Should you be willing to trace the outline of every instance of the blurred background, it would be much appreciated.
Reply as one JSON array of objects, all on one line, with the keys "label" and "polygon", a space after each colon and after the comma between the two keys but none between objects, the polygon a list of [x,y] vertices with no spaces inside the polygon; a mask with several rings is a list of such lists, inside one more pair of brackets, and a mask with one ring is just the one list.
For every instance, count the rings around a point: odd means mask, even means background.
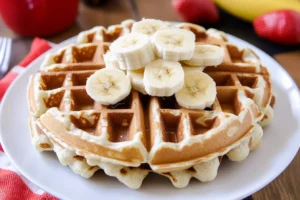
[{"label": "blurred background", "polygon": [[[299,49],[300,35],[300,0],[173,0],[74,0],[0,0],[0,10],[2,18],[0,21],[0,35],[14,38],[14,44],[20,40],[30,43],[33,36],[43,36],[52,42],[57,43],[77,34],[83,30],[89,29],[97,25],[101,25],[106,26],[119,23],[125,19],[131,18],[137,20],[144,18],[158,18],[163,20],[176,21],[186,21],[196,23],[208,27],[213,27],[219,29],[236,36],[249,42],[271,55],[282,52],[291,51]],[[32,36],[25,39],[24,36]],[[26,48],[26,44],[25,47],[21,46],[18,48]],[[20,57],[25,56],[21,54]]]},{"label": "blurred background", "polygon": [[162,20],[175,21],[184,21],[196,23],[206,27],[213,27],[238,37],[256,46],[277,59],[281,64],[285,66],[295,80],[300,82],[300,72],[294,66],[300,62],[300,0],[62,0],[0,0],[0,36],[12,38],[12,50],[18,49],[17,53],[13,53],[9,63],[9,67],[15,66],[29,51],[32,40],[35,36],[42,37],[54,43],[59,43],[66,39],[76,35],[83,30],[89,29],[98,25],[107,26],[119,23],[125,19],[157,18]]},{"label": "blurred background", "polygon": [[[7,37],[12,39],[11,54],[9,62],[9,68],[15,66],[28,54],[33,38],[39,36],[53,43],[59,43],[76,35],[80,32],[98,25],[107,26],[119,23],[125,19],[132,19],[139,20],[143,18],[156,18],[175,22],[180,21],[192,22],[207,27],[213,27],[240,38],[256,46],[275,58],[291,75],[300,87],[300,0],[54,0],[53,0],[0,0],[0,37]],[[300,199],[300,193],[299,189],[300,179],[299,169],[300,163],[300,153],[284,173],[269,185],[249,198],[258,199]]]}]

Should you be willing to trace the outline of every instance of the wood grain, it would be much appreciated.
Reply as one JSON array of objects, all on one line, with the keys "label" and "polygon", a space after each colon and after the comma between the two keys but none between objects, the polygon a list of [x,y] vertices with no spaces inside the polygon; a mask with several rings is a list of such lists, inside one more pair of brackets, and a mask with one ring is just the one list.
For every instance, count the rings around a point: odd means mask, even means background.
[{"label": "wood grain", "polygon": [[294,51],[296,52],[291,52],[276,54],[274,57],[289,73],[295,81],[299,88],[300,88],[300,51]]},{"label": "wood grain", "polygon": [[[124,19],[134,18],[136,13],[133,12],[130,0],[109,0],[109,2],[98,8],[92,8],[85,6],[82,2],[79,6],[79,14],[75,23],[70,27],[64,31],[51,37],[47,37],[46,39],[52,42],[57,43],[76,35],[81,31],[100,25],[107,26],[120,23]],[[252,195],[252,199],[257,200],[296,200],[300,199],[300,154],[299,151],[294,160],[284,172],[267,186],[261,190]],[[181,21],[181,20],[178,14],[174,12],[171,6],[171,0],[136,0],[135,2],[138,14],[142,18],[158,18],[163,20],[176,21]],[[10,66],[11,67],[17,64],[29,51],[32,38],[25,38],[15,34],[7,28],[0,18],[0,36],[5,36],[13,38],[13,42]],[[275,56],[275,57],[293,77],[299,88],[300,86],[300,52],[295,52],[292,56],[298,58],[298,60],[291,61],[291,55],[288,55],[284,54]]]},{"label": "wood grain", "polygon": [[[300,199],[300,169],[299,171],[300,163],[300,152],[298,152],[296,156],[292,162],[284,172],[267,186],[253,195],[253,199],[258,200],[296,200]],[[281,64],[294,79],[298,87],[300,87],[300,50],[295,52],[290,52],[274,55],[275,59]]]},{"label": "wood grain", "polygon": [[170,21],[182,21],[180,17],[172,8],[171,4],[171,0],[137,0],[136,2],[139,14],[141,18],[153,18]]},{"label": "wood grain", "polygon": [[[113,24],[117,24],[126,19],[134,18],[134,15],[129,0],[110,0],[109,2],[98,8],[93,8],[86,6],[82,1],[79,5],[79,10],[77,19],[75,23],[70,27],[60,33],[53,36],[47,37],[45,39],[54,43],[59,43],[65,40],[78,34],[80,31],[89,29],[95,26],[101,25],[106,27]],[[26,56],[30,49],[32,38],[28,37],[23,37],[16,34],[12,31],[6,26],[0,17],[0,36],[3,36],[13,38],[12,49],[14,50],[11,55],[9,67],[11,68],[17,64]]]},{"label": "wood grain", "polygon": [[299,171],[300,163],[300,152],[298,152],[296,156],[292,162],[285,171],[268,185],[259,191],[252,195],[253,199],[256,200],[299,200],[300,198],[300,169]]},{"label": "wood grain", "polygon": [[130,19],[134,17],[131,6],[130,2],[127,0],[110,0],[109,3],[105,3],[102,7],[93,8],[89,7],[82,3],[80,3],[79,8],[79,13],[76,22],[68,29],[63,32],[52,37],[45,38],[55,43],[58,43],[71,37],[77,35],[80,31],[89,29],[95,26],[101,25],[106,27],[110,25],[117,24],[126,19]]}]

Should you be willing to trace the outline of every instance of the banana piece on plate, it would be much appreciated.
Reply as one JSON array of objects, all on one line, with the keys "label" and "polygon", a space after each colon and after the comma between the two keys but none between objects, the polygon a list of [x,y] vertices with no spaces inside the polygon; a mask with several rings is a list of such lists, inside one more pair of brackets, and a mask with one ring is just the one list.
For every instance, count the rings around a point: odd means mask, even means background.
[{"label": "banana piece on plate", "polygon": [[222,40],[227,41],[228,41],[228,38],[226,33],[222,31],[216,30],[218,29],[210,28],[206,31],[207,34]]},{"label": "banana piece on plate", "polygon": [[144,82],[146,93],[152,96],[170,96],[181,89],[183,87],[184,79],[184,72],[180,63],[179,62],[167,61],[160,59],[157,60],[149,64],[145,67],[144,78],[143,80]]},{"label": "banana piece on plate", "polygon": [[88,95],[94,100],[104,105],[110,105],[115,104],[124,99],[129,95],[131,90],[131,86],[129,78],[127,77],[123,71],[117,69],[109,68],[104,68],[97,71],[87,79],[86,90]]},{"label": "banana piece on plate", "polygon": [[222,63],[225,53],[224,49],[222,47],[214,46],[216,45],[202,44],[197,44],[199,45],[195,45],[195,49],[192,58],[189,60],[183,60],[182,62],[188,65],[197,66],[216,66]]},{"label": "banana piece on plate", "polygon": [[189,27],[187,28],[192,29],[190,28],[194,29],[195,32],[201,33],[205,33],[206,29],[203,27],[192,23],[188,23],[184,22],[185,23],[180,23],[176,25],[176,27],[181,28]]},{"label": "banana piece on plate", "polygon": [[145,89],[143,78],[144,78],[144,67],[143,69],[133,70],[127,70],[127,75],[130,79],[131,83],[133,89],[145,95],[147,94],[146,90]]},{"label": "banana piece on plate", "polygon": [[154,52],[158,57],[168,61],[172,61],[187,60],[191,59],[193,55],[195,47],[195,36],[193,32],[186,30],[182,29],[178,29],[172,28],[174,29],[168,29],[158,30],[153,36],[152,40],[154,48]]},{"label": "banana piece on plate", "polygon": [[131,30],[133,25],[136,21],[132,19],[127,19],[121,22],[121,26],[127,29],[127,31],[128,29],[130,33]]},{"label": "banana piece on plate", "polygon": [[111,68],[120,69],[119,64],[116,57],[111,51],[107,51],[103,56],[106,68]]},{"label": "banana piece on plate", "polygon": [[125,70],[133,70],[142,68],[154,60],[154,53],[152,47],[152,45],[148,36],[144,34],[138,33],[130,33],[119,38],[111,44],[110,48],[111,52],[115,55],[119,64],[120,69]]},{"label": "banana piece on plate", "polygon": [[150,37],[158,30],[162,28],[168,27],[167,26],[164,21],[153,19],[144,19],[140,21],[133,24],[132,31],[132,32],[136,32],[148,35]]},{"label": "banana piece on plate", "polygon": [[201,72],[206,68],[203,66],[192,66],[183,64],[182,66],[185,74],[186,73],[187,73],[191,71],[201,71]]},{"label": "banana piece on plate", "polygon": [[188,109],[206,109],[204,108],[209,107],[214,103],[216,96],[216,85],[212,78],[206,74],[200,71],[192,71],[185,74],[185,76],[184,85],[182,89],[176,93],[175,92],[175,97],[179,105]]},{"label": "banana piece on plate", "polygon": [[242,50],[242,59],[244,62],[251,63],[255,65],[259,68],[261,64],[260,60],[258,56],[255,52],[248,48],[246,48]]}]

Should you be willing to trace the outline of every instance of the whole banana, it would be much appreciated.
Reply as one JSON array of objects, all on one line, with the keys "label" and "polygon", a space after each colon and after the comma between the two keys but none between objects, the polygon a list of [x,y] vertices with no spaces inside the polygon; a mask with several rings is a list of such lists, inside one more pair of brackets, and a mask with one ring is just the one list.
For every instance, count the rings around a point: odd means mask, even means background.
[{"label": "whole banana", "polygon": [[283,9],[291,9],[300,12],[300,1],[298,0],[214,0],[215,3],[220,7],[229,13],[235,16],[245,20],[251,22],[257,17],[267,12]]}]

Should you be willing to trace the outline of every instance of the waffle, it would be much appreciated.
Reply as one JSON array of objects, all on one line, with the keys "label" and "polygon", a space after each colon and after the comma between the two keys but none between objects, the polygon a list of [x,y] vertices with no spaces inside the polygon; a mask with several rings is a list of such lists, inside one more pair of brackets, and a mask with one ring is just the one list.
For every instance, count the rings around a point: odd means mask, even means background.
[{"label": "waffle", "polygon": [[131,32],[131,30],[132,26],[135,21],[130,19],[124,21],[120,24],[118,25],[114,25],[110,26],[106,29],[105,27],[101,26],[97,26],[87,31],[84,31],[79,34],[77,38],[77,41],[79,44],[88,43],[108,42],[112,42],[118,38],[123,35]]},{"label": "waffle", "polygon": [[116,177],[121,182],[132,188],[139,188],[149,172],[154,172],[169,178],[175,187],[184,187],[188,185],[190,179],[194,177],[203,182],[212,180],[216,177],[218,168],[224,155],[234,161],[240,161],[246,158],[250,150],[255,149],[261,142],[263,131],[259,123],[265,125],[270,122],[273,112],[272,107],[275,101],[272,97],[272,87],[268,70],[260,64],[259,59],[253,56],[248,60],[248,54],[253,55],[252,51],[246,49],[240,50],[235,46],[227,42],[226,35],[212,29],[207,31],[201,27],[190,24],[182,24],[179,28],[185,28],[194,32],[197,37],[196,42],[221,46],[225,49],[226,55],[222,64],[216,67],[212,66],[206,67],[204,72],[213,78],[217,86],[217,98],[212,106],[203,110],[189,110],[178,105],[174,97],[159,98],[143,95],[133,90],[126,99],[114,105],[104,106],[91,99],[86,93],[85,86],[87,78],[97,70],[105,67],[103,59],[103,54],[108,51],[110,43],[122,35],[129,32],[133,22],[127,21],[107,29],[99,27],[80,33],[78,39],[79,44],[67,46],[52,54],[47,56],[41,66],[40,71],[31,77],[28,89],[28,100],[31,114],[30,121],[30,126],[33,143],[39,151],[48,150],[55,151],[61,163],[68,166],[76,173],[89,179],[100,167],[107,175]]},{"label": "waffle", "polygon": [[262,66],[259,57],[252,50],[247,48],[239,50],[239,48],[233,44],[228,43],[228,40],[225,34],[215,29],[208,29],[207,31],[201,27],[193,24],[183,23],[178,25],[178,27],[192,31],[196,36],[196,44],[210,44],[222,47],[225,51],[225,56],[222,63],[217,67],[207,67],[204,71],[213,78],[218,86],[232,86],[236,88],[237,85],[242,90],[244,90],[245,94],[255,102],[261,112],[265,114],[260,123],[264,126],[270,123],[273,115],[273,111],[272,107],[275,102],[275,97],[272,92],[272,86],[270,78],[270,74],[266,67]]}]

